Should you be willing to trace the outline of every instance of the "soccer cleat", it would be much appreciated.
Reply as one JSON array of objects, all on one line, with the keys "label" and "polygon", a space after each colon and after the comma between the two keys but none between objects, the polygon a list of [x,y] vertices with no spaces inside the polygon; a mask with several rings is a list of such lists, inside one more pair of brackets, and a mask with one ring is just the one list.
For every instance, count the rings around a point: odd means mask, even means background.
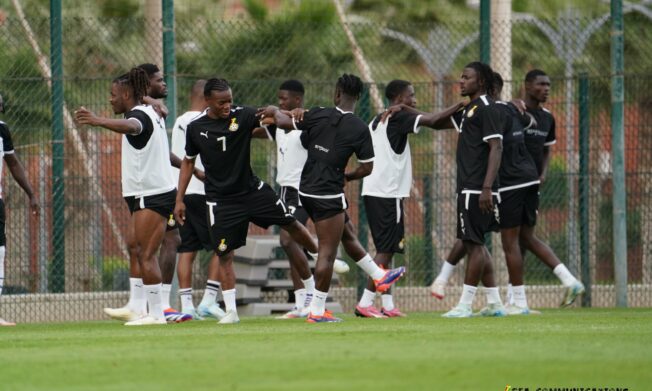
[{"label": "soccer cleat", "polygon": [[0,327],[5,326],[16,326],[16,323],[7,321],[1,318],[0,319]]},{"label": "soccer cleat", "polygon": [[339,259],[335,259],[333,267],[334,272],[338,274],[343,274],[349,272],[350,268],[348,264],[344,261]]},{"label": "soccer cleat", "polygon": [[208,306],[200,304],[197,308],[197,313],[200,317],[205,318],[211,318],[221,320],[226,314],[219,306],[216,302]]},{"label": "soccer cleat", "polygon": [[382,314],[389,318],[396,317],[406,317],[407,315],[403,313],[397,308],[395,308],[391,310],[387,310],[384,308],[382,308],[381,311]]},{"label": "soccer cleat", "polygon": [[486,306],[482,310],[472,316],[493,317],[500,317],[508,315],[505,308],[501,303],[494,303]]},{"label": "soccer cleat", "polygon": [[443,314],[442,313],[442,317],[449,318],[468,318],[472,316],[472,310],[470,305],[458,304],[458,305],[449,311]]},{"label": "soccer cleat", "polygon": [[325,311],[323,315],[322,316],[314,315],[310,313],[306,320],[307,323],[325,323],[338,322],[342,322],[342,319],[336,317],[329,311]]},{"label": "soccer cleat", "polygon": [[172,308],[169,308],[164,310],[164,315],[167,322],[168,323],[180,323],[194,319],[193,318],[193,316],[189,314],[182,313],[177,311]]},{"label": "soccer cleat", "polygon": [[397,268],[391,269],[386,272],[384,276],[377,280],[374,280],[377,292],[382,293],[388,290],[391,286],[393,284],[400,279],[405,272],[405,267],[402,266]]},{"label": "soccer cleat", "polygon": [[125,326],[134,326],[157,325],[163,325],[167,324],[166,319],[164,318],[155,318],[149,315],[136,319],[125,323]]},{"label": "soccer cleat", "polygon": [[235,324],[240,322],[237,312],[234,310],[230,310],[232,311],[227,311],[224,316],[220,319],[218,323],[221,324]]},{"label": "soccer cleat", "polygon": [[435,279],[430,288],[431,290],[431,295],[436,298],[440,300],[444,299],[445,295],[446,282]]},{"label": "soccer cleat", "polygon": [[354,312],[357,317],[372,318],[385,318],[388,317],[384,315],[377,309],[372,305],[365,307],[361,307],[360,305],[356,305],[355,310]]},{"label": "soccer cleat", "polygon": [[291,319],[302,318],[307,317],[308,313],[309,312],[304,312],[303,309],[297,309],[296,307],[282,315],[276,317],[275,319]]},{"label": "soccer cleat", "polygon": [[194,308],[184,311],[180,311],[184,314],[190,315],[191,316],[193,320],[203,320],[204,318],[200,316],[197,312],[195,308]]},{"label": "soccer cleat", "polygon": [[539,315],[542,313],[539,311],[530,309],[527,307],[522,307],[512,304],[510,304],[504,307],[507,315]]},{"label": "soccer cleat", "polygon": [[566,307],[570,305],[574,302],[577,297],[585,292],[585,288],[583,284],[579,281],[575,281],[571,286],[567,288],[565,297],[560,306],[562,307]]},{"label": "soccer cleat", "polygon": [[130,309],[128,306],[118,308],[104,308],[103,311],[109,316],[113,319],[127,322],[131,321],[136,320],[146,315],[144,314],[139,314]]}]

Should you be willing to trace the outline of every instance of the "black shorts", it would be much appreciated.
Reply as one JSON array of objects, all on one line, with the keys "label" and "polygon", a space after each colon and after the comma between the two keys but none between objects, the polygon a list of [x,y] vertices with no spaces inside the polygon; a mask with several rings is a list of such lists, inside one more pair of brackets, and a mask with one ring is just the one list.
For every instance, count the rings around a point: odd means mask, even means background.
[{"label": "black shorts", "polygon": [[5,230],[6,220],[5,205],[3,199],[0,198],[0,246],[5,246],[6,244],[6,235]]},{"label": "black shorts", "polygon": [[[339,196],[336,198],[318,198],[300,195],[300,202],[305,209],[309,217],[315,222],[327,219],[345,211],[348,207],[348,204],[344,195]],[[344,218],[348,222],[348,216]]]},{"label": "black shorts", "polygon": [[385,198],[369,196],[364,196],[363,199],[369,225],[374,243],[377,253],[404,253],[404,220],[403,203],[401,198]]},{"label": "black shorts", "polygon": [[483,213],[479,207],[479,193],[469,193],[465,191],[457,194],[457,238],[465,241],[469,241],[483,245],[485,232],[498,232],[500,218],[498,206],[499,202],[499,196],[495,192],[493,197],[494,207],[494,213]]},{"label": "black shorts", "polygon": [[177,191],[175,189],[165,193],[141,197],[129,196],[124,198],[124,199],[128,206],[130,213],[132,214],[137,211],[144,209],[149,209],[161,215],[167,219],[167,224],[166,228],[168,231],[177,228],[177,225],[173,215],[175,204]]},{"label": "black shorts", "polygon": [[505,229],[518,227],[524,225],[531,226],[535,226],[538,212],[539,192],[539,184],[526,187],[500,192],[501,201],[499,205],[500,221],[500,228]]},{"label": "black shorts", "polygon": [[197,194],[189,194],[184,196],[184,201],[186,208],[186,219],[185,224],[179,226],[179,230],[181,239],[181,243],[177,250],[178,253],[193,252],[203,249],[209,251],[213,248],[210,237],[208,225],[207,214],[208,209],[205,195]]},{"label": "black shorts", "polygon": [[284,202],[288,209],[293,215],[301,224],[306,225],[309,218],[308,214],[301,204],[299,197],[298,191],[296,188],[287,186],[282,186],[279,191],[279,195],[280,199]]},{"label": "black shorts", "polygon": [[246,244],[249,221],[265,229],[271,225],[287,225],[292,223],[296,220],[285,205],[274,191],[268,184],[261,182],[261,187],[237,198],[212,201],[207,201],[210,230],[212,247],[218,255],[223,255]]}]

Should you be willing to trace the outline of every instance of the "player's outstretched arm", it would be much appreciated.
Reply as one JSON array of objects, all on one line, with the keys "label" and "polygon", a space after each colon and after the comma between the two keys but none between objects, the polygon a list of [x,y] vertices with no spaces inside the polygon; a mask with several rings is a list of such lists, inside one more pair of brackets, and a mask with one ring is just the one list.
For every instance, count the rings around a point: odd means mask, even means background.
[{"label": "player's outstretched arm", "polygon": [[98,116],[84,107],[80,107],[75,113],[75,119],[78,124],[104,127],[105,128],[120,134],[133,135],[138,135],[142,130],[140,122],[134,119],[113,119],[101,117]]},{"label": "player's outstretched arm", "polygon": [[436,113],[429,113],[422,115],[419,119],[419,126],[426,126],[430,127],[434,129],[450,129],[454,127],[451,121],[451,116],[459,110],[464,106],[464,102],[459,102],[453,105],[452,105],[440,112]]},{"label": "player's outstretched arm", "polygon": [[38,216],[40,211],[39,203],[34,194],[31,184],[28,179],[23,165],[17,157],[15,153],[11,154],[5,154],[4,159],[12,175],[16,181],[28,196],[32,214]]}]

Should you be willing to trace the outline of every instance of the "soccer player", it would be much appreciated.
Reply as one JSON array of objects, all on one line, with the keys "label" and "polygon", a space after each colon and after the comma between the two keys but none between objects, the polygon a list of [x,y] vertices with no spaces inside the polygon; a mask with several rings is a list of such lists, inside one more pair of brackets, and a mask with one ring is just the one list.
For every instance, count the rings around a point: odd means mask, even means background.
[{"label": "soccer player", "polygon": [[218,322],[224,324],[239,322],[236,307],[235,275],[233,265],[234,250],[246,244],[249,221],[264,228],[274,224],[289,232],[294,240],[309,251],[317,252],[317,245],[306,228],[295,219],[271,187],[253,174],[250,162],[250,147],[253,130],[260,126],[256,108],[233,105],[232,92],[228,82],[223,79],[214,78],[208,80],[204,88],[204,94],[208,107],[205,113],[190,123],[186,130],[186,155],[182,161],[175,210],[175,216],[180,224],[186,224],[186,206],[183,199],[193,171],[196,157],[200,156],[205,169],[206,178],[205,185],[210,230],[213,249],[218,254],[222,277],[222,292],[227,314]]},{"label": "soccer player", "polygon": [[[5,265],[6,245],[5,222],[5,206],[2,197],[2,190],[1,183],[3,170],[2,169],[3,160],[6,163],[13,177],[29,198],[29,204],[32,216],[38,217],[40,211],[40,207],[38,201],[35,196],[31,185],[28,179],[24,168],[17,156],[14,150],[12,139],[8,126],[4,122],[0,121],[0,152],[2,159],[0,159],[0,296],[4,285]],[[0,318],[0,326],[15,326],[15,323]],[[0,113],[5,113],[5,104],[2,96],[0,93]]]},{"label": "soccer player", "polygon": [[[220,286],[219,279],[218,260],[216,254],[210,259],[208,270],[208,279],[202,300],[197,309],[195,309],[192,298],[191,278],[192,274],[192,264],[198,251],[202,249],[211,251],[213,247],[211,243],[206,217],[207,213],[206,199],[203,180],[197,179],[204,176],[204,168],[199,157],[195,161],[195,172],[188,185],[184,199],[186,206],[186,223],[180,226],[181,243],[178,248],[179,260],[177,268],[179,283],[179,295],[181,303],[181,313],[190,315],[195,319],[200,319],[208,317],[220,320],[225,314],[216,301]],[[189,123],[203,113],[207,107],[206,101],[204,97],[204,87],[207,80],[201,79],[194,83],[190,92],[190,110],[177,118],[172,131],[171,146],[171,152],[182,160],[185,156],[186,130]],[[178,178],[179,169],[173,168],[174,175]]]},{"label": "soccer player", "polygon": [[[528,306],[525,291],[523,277],[523,260],[519,245],[519,235],[521,228],[536,218],[536,211],[528,207],[528,203],[535,197],[538,191],[539,177],[533,160],[528,152],[524,142],[524,129],[534,123],[533,116],[522,113],[511,103],[499,101],[503,85],[502,77],[498,73],[494,73],[494,94],[492,98],[496,99],[496,109],[502,112],[504,118],[503,149],[501,164],[499,170],[499,192],[501,200],[498,206],[500,218],[499,224],[502,244],[508,269],[510,283],[513,287],[514,297],[514,302],[506,307],[506,313],[512,315],[533,313]],[[444,263],[442,270],[433,283],[433,295],[438,298],[442,298],[444,294],[443,290],[449,277],[447,265],[456,265],[465,255],[464,247],[459,239],[451,251],[452,259]]]},{"label": "soccer player", "polygon": [[[262,137],[268,137],[276,142],[277,150],[277,172],[276,181],[281,186],[279,196],[293,215],[301,224],[306,225],[308,218],[306,211],[301,205],[298,192],[301,173],[307,157],[307,151],[301,144],[300,136],[302,131],[295,130],[285,131],[273,125],[264,125],[265,132],[260,132]],[[312,300],[315,284],[314,278],[308,265],[305,251],[292,238],[287,231],[281,230],[280,235],[280,243],[291,262],[290,273],[294,289],[295,305],[293,309],[279,317],[279,319],[289,319],[307,317],[309,304]],[[305,90],[303,85],[299,80],[285,80],[280,86],[277,95],[279,108],[287,111],[303,107],[303,102]]]},{"label": "soccer player", "polygon": [[[348,219],[345,211],[348,207],[343,190],[345,182],[360,179],[370,174],[373,168],[374,151],[367,125],[354,114],[355,106],[363,88],[362,82],[356,75],[344,74],[337,80],[334,98],[335,107],[329,108],[316,107],[309,110],[295,110],[292,117],[272,106],[264,109],[263,117],[273,117],[278,127],[285,129],[302,129],[301,142],[308,151],[308,156],[301,175],[299,193],[302,204],[314,222],[319,244],[319,252],[315,270],[316,286],[307,322],[314,323],[342,321],[324,309],[330,285],[337,248],[341,241],[348,255],[358,260],[357,264],[375,281],[377,291],[384,292],[404,274],[406,268],[402,267],[386,271],[380,268],[361,245],[350,229],[344,229]],[[359,164],[357,168],[348,172],[344,172],[350,157],[354,152],[357,156]]]},{"label": "soccer player", "polygon": [[[373,261],[387,269],[391,267],[393,254],[404,252],[404,218],[403,199],[409,197],[412,184],[412,172],[410,146],[408,142],[408,135],[419,133],[419,126],[428,126],[432,128],[442,128],[450,122],[449,117],[461,108],[461,104],[456,104],[440,113],[420,113],[413,110],[403,110],[393,113],[387,121],[381,121],[382,114],[377,115],[368,126],[373,143],[375,157],[373,170],[369,176],[363,178],[362,194],[372,235],[377,252]],[[376,318],[405,316],[395,307],[390,289],[381,295],[382,307],[380,311],[373,306],[375,295],[375,284],[370,279],[355,310],[356,316]],[[404,80],[393,80],[386,87],[385,94],[391,105],[404,105],[414,110],[417,103],[413,84]]]},{"label": "soccer player", "polygon": [[472,313],[472,304],[477,288],[478,283],[482,280],[487,295],[488,305],[480,314],[487,316],[505,316],[505,310],[495,283],[491,258],[484,244],[484,236],[488,232],[497,230],[498,208],[498,172],[501,160],[504,120],[501,112],[496,109],[494,101],[490,97],[494,87],[494,77],[492,69],[486,64],[479,62],[471,62],[464,68],[459,82],[462,96],[468,96],[470,101],[463,110],[454,116],[459,132],[456,157],[457,167],[457,237],[462,240],[468,259],[463,290],[459,303],[443,317],[470,317]]},{"label": "soccer player", "polygon": [[[556,143],[555,124],[554,118],[550,112],[541,105],[547,101],[550,90],[551,83],[546,73],[538,69],[527,72],[525,79],[525,104],[528,113],[532,115],[536,121],[537,126],[526,129],[525,134],[525,144],[535,163],[541,184],[545,181],[550,158],[550,146]],[[539,193],[532,193],[530,202],[528,203],[533,219],[521,228],[520,235],[520,242],[523,248],[530,251],[552,270],[566,288],[566,293],[561,303],[562,308],[572,304],[577,297],[585,291],[583,284],[575,278],[547,244],[537,238],[534,232],[539,201]]]},{"label": "soccer player", "polygon": [[144,96],[148,94],[149,80],[147,73],[142,68],[133,68],[128,73],[117,78],[112,82],[110,102],[116,114],[124,114],[124,119],[113,119],[100,117],[82,107],[75,112],[77,123],[103,127],[122,135],[122,192],[132,214],[129,224],[134,236],[138,254],[138,266],[142,277],[148,308],[148,314],[124,324],[131,326],[161,324],[166,324],[161,297],[161,273],[156,256],[164,236],[168,219],[173,209],[176,191],[174,178],[169,160],[169,148],[166,130],[162,119],[151,106],[141,104]]}]

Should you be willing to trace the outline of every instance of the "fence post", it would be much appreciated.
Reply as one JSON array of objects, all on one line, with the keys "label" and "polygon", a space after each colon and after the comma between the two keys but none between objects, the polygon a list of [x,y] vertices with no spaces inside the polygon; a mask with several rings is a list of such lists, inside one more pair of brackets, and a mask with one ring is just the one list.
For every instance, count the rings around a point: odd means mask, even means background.
[{"label": "fence post", "polygon": [[480,61],[484,63],[489,64],[491,60],[491,0],[481,0],[480,3]]},{"label": "fence post", "polygon": [[589,167],[589,132],[590,128],[589,105],[589,81],[586,73],[581,73],[579,80],[579,139],[580,143],[579,170],[579,202],[580,222],[579,226],[580,230],[580,254],[581,278],[586,290],[582,298],[582,306],[587,307],[591,307],[591,281],[589,251],[589,196],[590,192]]},{"label": "fence post", "polygon": [[423,186],[424,188],[423,193],[424,215],[424,253],[425,261],[424,263],[426,268],[424,276],[424,284],[428,286],[434,281],[434,250],[432,236],[432,221],[433,215],[431,177],[427,174],[423,179]]},{"label": "fence post", "polygon": [[52,225],[53,229],[52,242],[53,253],[52,268],[52,292],[64,292],[65,288],[65,224],[64,169],[64,132],[63,109],[64,101],[63,78],[62,49],[62,0],[50,0],[50,53],[52,84],[52,95],[51,99],[52,119],[52,211]]},{"label": "fence post", "polygon": [[166,125],[169,129],[173,126],[177,116],[177,99],[176,76],[175,38],[174,25],[174,7],[173,0],[162,0],[163,30],[163,53],[164,73],[168,91],[168,98],[166,102],[169,112],[166,121]]},{"label": "fence post", "polygon": [[611,121],[612,131],[613,190],[613,248],[616,294],[616,307],[627,307],[627,246],[626,213],[627,209],[626,198],[626,189],[624,151],[624,46],[622,0],[611,0],[611,57],[612,79],[611,97],[612,107]]}]

